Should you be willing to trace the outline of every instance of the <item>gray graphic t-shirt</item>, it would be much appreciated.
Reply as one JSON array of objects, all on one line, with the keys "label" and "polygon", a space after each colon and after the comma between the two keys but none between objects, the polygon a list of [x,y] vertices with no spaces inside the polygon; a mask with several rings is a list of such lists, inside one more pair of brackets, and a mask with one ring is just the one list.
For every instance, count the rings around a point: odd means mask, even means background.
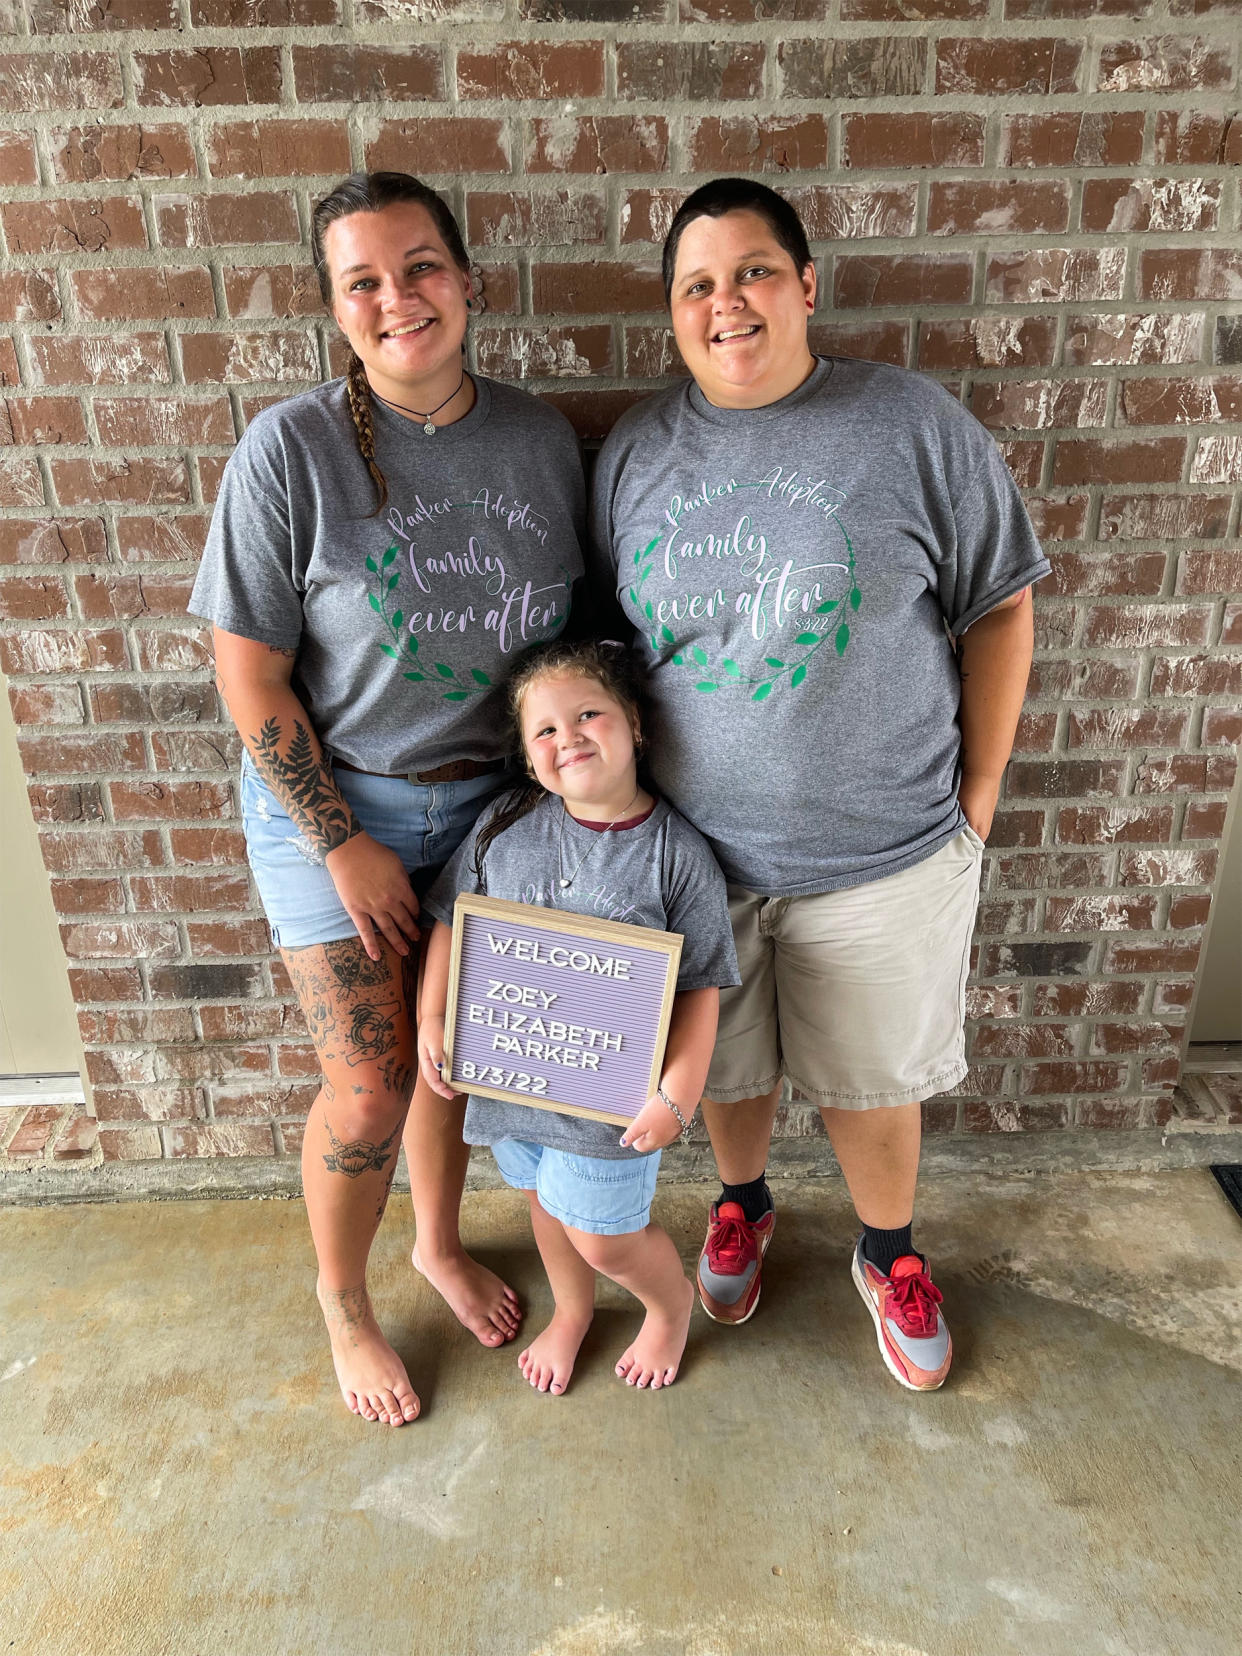
[{"label": "gray graphic t-shirt", "polygon": [[455,759],[494,760],[505,752],[501,684],[514,653],[560,632],[568,615],[573,584],[580,577],[585,491],[576,436],[563,416],[525,393],[476,377],[477,403],[465,418],[427,437],[419,425],[374,403],[376,458],[390,488],[388,505],[374,517],[375,489],[359,453],[342,380],[268,408],[251,423],[229,462],[189,609],[232,633],[297,652],[293,683],[325,748],[363,769],[385,773],[429,769]]},{"label": "gray graphic t-shirt", "polygon": [[[482,883],[475,871],[475,841],[487,811],[444,869],[423,904],[423,911],[451,926],[454,898],[463,891],[682,934],[677,990],[737,986],[739,979],[723,876],[702,836],[662,800],[642,823],[602,834],[567,817],[560,798],[548,794],[531,813],[495,838],[484,852]],[[589,1156],[623,1160],[636,1154],[619,1146],[620,1127],[474,1095],[469,1099],[463,1136],[471,1144],[491,1144],[508,1137]],[[567,892],[557,886],[562,866],[567,875],[578,869]],[[511,795],[502,795],[491,810],[499,810]]]},{"label": "gray graphic t-shirt", "polygon": [[658,394],[625,414],[604,444],[594,480],[592,518],[596,578],[616,596],[645,650],[656,713],[649,762],[662,793],[707,836],[728,878],[763,895],[796,895],[862,884],[914,865],[960,832],[964,820],[957,803],[959,675],[950,638],[1049,570],[1001,453],[983,427],[939,385],[916,374],[866,361],[822,359],[802,387],[776,404],[746,412],[714,408],[691,382]]}]

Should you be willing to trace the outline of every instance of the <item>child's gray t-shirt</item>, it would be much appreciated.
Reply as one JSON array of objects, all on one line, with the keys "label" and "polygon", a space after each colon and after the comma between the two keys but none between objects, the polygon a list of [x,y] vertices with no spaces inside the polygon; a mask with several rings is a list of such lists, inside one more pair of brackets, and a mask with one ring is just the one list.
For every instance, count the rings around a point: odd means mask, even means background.
[{"label": "child's gray t-shirt", "polygon": [[866,361],[821,359],[804,385],[778,403],[752,410],[716,409],[691,382],[660,393],[624,414],[603,446],[592,489],[593,575],[616,598],[645,646],[655,718],[650,766],[661,791],[707,836],[728,879],[759,893],[784,897],[861,884],[920,862],[961,831],[964,820],[957,802],[960,680],[951,640],[997,604],[1049,572],[1019,495],[992,437],[957,401],[923,376]]},{"label": "child's gray t-shirt", "polygon": [[366,770],[389,774],[432,768],[456,759],[495,760],[506,752],[502,683],[513,655],[563,629],[581,564],[586,492],[576,436],[561,413],[510,387],[476,377],[477,403],[463,419],[426,436],[421,427],[372,399],[376,458],[390,490],[387,506],[372,517],[377,492],[359,452],[344,383],[338,380],[274,406],[255,417],[229,461],[189,609],[227,631],[297,653],[292,682],[325,749]]},{"label": "child's gray t-shirt", "polygon": [[[482,883],[475,874],[475,844],[480,827],[513,796],[506,793],[485,813],[442,872],[423,904],[423,911],[451,927],[455,896],[468,892],[677,933],[684,938],[677,980],[678,991],[740,984],[723,877],[703,837],[662,799],[647,818],[633,827],[603,832],[577,824],[565,811],[559,796],[546,795],[532,812],[496,837],[484,852]],[[620,1127],[495,1099],[470,1095],[463,1132],[467,1143],[488,1145],[509,1137],[592,1157],[623,1160],[637,1153],[619,1146]],[[570,875],[578,867],[569,891],[557,887],[561,869]]]}]

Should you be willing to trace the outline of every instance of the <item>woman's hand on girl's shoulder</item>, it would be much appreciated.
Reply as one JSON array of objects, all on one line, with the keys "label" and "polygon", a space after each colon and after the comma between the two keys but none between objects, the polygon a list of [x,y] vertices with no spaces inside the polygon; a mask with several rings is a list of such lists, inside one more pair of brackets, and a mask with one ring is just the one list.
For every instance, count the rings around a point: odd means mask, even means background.
[{"label": "woman's hand on girl's shoulder", "polygon": [[381,933],[400,956],[409,955],[411,942],[416,942],[420,934],[418,924],[419,904],[399,856],[364,832],[357,833],[326,854],[325,863],[343,904],[356,927],[367,954],[374,960],[381,958],[375,932]]}]

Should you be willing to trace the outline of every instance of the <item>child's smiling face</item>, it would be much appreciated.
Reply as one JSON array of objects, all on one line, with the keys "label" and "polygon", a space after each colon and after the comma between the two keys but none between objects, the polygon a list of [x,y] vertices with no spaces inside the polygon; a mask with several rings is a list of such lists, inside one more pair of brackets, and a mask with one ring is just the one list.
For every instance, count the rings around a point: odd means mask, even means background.
[{"label": "child's smiling face", "polygon": [[626,809],[636,792],[635,745],[638,730],[623,706],[594,679],[571,673],[553,673],[535,680],[522,698],[520,718],[523,745],[536,779],[547,791],[562,796],[570,810],[580,815],[594,814],[600,819]]}]

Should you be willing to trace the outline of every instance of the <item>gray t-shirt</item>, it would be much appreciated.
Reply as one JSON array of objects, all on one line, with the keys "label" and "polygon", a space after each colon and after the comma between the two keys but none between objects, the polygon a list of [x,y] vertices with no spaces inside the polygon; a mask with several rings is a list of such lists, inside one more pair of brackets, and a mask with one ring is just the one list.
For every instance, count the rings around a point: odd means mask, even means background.
[{"label": "gray t-shirt", "polygon": [[920,862],[960,831],[964,820],[957,803],[959,675],[950,638],[1049,570],[996,444],[975,418],[933,381],[904,370],[852,359],[821,359],[800,389],[773,405],[743,412],[713,407],[692,382],[659,393],[624,415],[603,446],[594,481],[592,524],[596,578],[616,596],[646,649],[656,721],[649,750],[652,772],[663,794],[707,836],[728,879],[759,893],[784,897],[862,884]]},{"label": "gray t-shirt", "polygon": [[559,632],[568,616],[573,584],[580,576],[585,490],[576,436],[562,415],[525,393],[476,377],[477,401],[468,415],[432,435],[373,399],[376,459],[390,489],[387,507],[374,517],[375,487],[359,453],[343,381],[332,382],[266,410],[252,422],[229,461],[189,609],[229,632],[298,653],[292,681],[325,748],[363,769],[390,774],[433,768],[455,759],[494,760],[506,751],[501,685],[515,652]]},{"label": "gray t-shirt", "polygon": [[[423,911],[451,926],[455,896],[468,892],[678,933],[684,938],[678,973],[677,991],[734,986],[740,983],[723,877],[703,837],[663,800],[637,825],[603,834],[568,817],[558,796],[546,795],[533,811],[496,837],[484,852],[482,883],[475,871],[475,845],[479,827],[513,795],[504,794],[483,816],[442,872],[423,904]],[[491,1144],[510,1137],[587,1156],[624,1160],[636,1153],[619,1145],[619,1127],[495,1099],[470,1095],[463,1133],[468,1144]],[[562,866],[567,876],[577,869],[571,888],[563,892],[557,884]]]}]

